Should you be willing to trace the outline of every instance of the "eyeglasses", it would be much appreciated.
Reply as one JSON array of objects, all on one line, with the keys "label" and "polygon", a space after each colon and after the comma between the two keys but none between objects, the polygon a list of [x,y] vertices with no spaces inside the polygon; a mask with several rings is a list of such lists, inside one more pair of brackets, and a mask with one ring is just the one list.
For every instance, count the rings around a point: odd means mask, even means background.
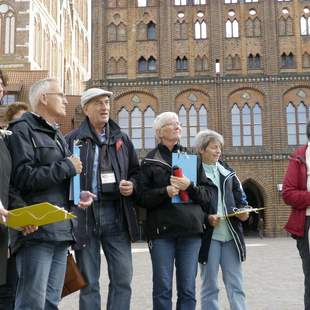
[{"label": "eyeglasses", "polygon": [[66,95],[64,93],[58,92],[47,92],[49,93],[45,93],[45,95],[55,95],[61,97],[62,99],[66,98]]},{"label": "eyeglasses", "polygon": [[163,125],[162,128],[168,126],[172,126],[173,128],[182,127],[182,123],[178,122],[174,121],[176,122],[171,122]]}]

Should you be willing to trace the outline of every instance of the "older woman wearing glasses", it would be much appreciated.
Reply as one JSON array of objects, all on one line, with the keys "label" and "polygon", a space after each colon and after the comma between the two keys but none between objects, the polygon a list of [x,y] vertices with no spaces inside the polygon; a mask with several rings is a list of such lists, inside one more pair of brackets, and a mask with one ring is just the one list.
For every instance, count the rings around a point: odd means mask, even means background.
[{"label": "older woman wearing glasses", "polygon": [[[167,310],[172,309],[172,288],[174,264],[176,268],[177,296],[177,309],[191,310],[195,308],[196,303],[195,292],[195,281],[198,264],[198,255],[201,245],[201,236],[203,232],[204,218],[204,211],[207,207],[208,193],[204,185],[206,178],[202,166],[198,164],[197,179],[197,184],[192,183],[186,176],[180,177],[172,176],[172,153],[186,151],[179,143],[181,128],[177,114],[170,112],[164,112],[156,117],[154,124],[154,129],[158,144],[143,160],[141,166],[141,204],[147,211],[146,231],[153,268],[153,310]],[[179,194],[180,190],[188,192],[191,202],[179,204],[172,204],[172,197]]]},{"label": "older woman wearing glasses", "polygon": [[196,145],[197,151],[202,159],[204,171],[207,178],[209,190],[211,194],[209,205],[207,227],[207,231],[204,235],[202,247],[200,253],[199,262],[201,262],[201,310],[219,310],[218,298],[219,288],[217,283],[219,266],[221,266],[225,286],[231,310],[245,310],[246,308],[242,277],[241,262],[245,260],[245,246],[242,225],[242,221],[248,220],[248,212],[236,214],[241,209],[247,205],[245,194],[235,172],[224,162],[220,160],[222,149],[224,142],[222,135],[212,130],[206,130],[198,133],[196,137]]}]

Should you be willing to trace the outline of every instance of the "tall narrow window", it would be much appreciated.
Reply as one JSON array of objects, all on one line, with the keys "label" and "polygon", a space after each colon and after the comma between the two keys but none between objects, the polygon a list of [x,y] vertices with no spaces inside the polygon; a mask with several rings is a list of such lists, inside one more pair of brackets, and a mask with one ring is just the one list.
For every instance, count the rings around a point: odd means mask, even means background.
[{"label": "tall narrow window", "polygon": [[156,60],[155,58],[151,56],[148,60],[147,69],[152,72],[152,71],[156,71]]},{"label": "tall narrow window", "polygon": [[301,31],[301,35],[310,35],[310,17],[308,17],[302,16],[300,19],[300,25]]},{"label": "tall narrow window", "polygon": [[156,26],[152,21],[147,24],[147,40],[155,40],[156,38]]},{"label": "tall narrow window", "polygon": [[226,37],[229,38],[235,38],[239,37],[239,24],[237,20],[236,19],[232,22],[231,20],[227,20],[226,23]]},{"label": "tall narrow window", "polygon": [[187,125],[187,114],[186,110],[183,105],[180,109],[178,114],[180,123],[182,124],[182,132],[181,141],[180,141],[183,146],[188,146],[187,139],[187,134],[188,130]]},{"label": "tall narrow window", "polygon": [[190,146],[193,146],[194,144],[195,137],[197,134],[197,114],[196,110],[193,105],[192,105],[189,111],[189,130]]},{"label": "tall narrow window", "polygon": [[207,37],[207,25],[206,25],[205,21],[199,22],[200,21],[196,21],[195,24],[195,39],[206,39]]},{"label": "tall narrow window", "polygon": [[128,111],[124,108],[122,108],[118,114],[118,123],[120,127],[125,133],[129,135],[129,115]]},{"label": "tall narrow window", "polygon": [[241,144],[240,127],[241,129],[240,112],[240,111],[237,105],[238,104],[234,104],[231,112],[232,120],[232,145],[235,146],[240,146]]},{"label": "tall narrow window", "polygon": [[306,133],[307,116],[306,111],[306,107],[304,103],[302,102],[298,105],[297,112],[298,132],[298,138],[299,144],[304,144],[307,142]]},{"label": "tall narrow window", "polygon": [[131,131],[132,129],[131,139],[136,149],[141,149],[142,147],[142,117],[141,112],[138,108],[134,108],[132,112],[131,113]]},{"label": "tall narrow window", "polygon": [[155,140],[153,130],[153,123],[155,118],[155,114],[151,107],[149,107],[145,110],[144,115],[144,148],[151,148],[155,147]]},{"label": "tall narrow window", "polygon": [[194,0],[194,5],[201,5],[206,4],[206,0]]},{"label": "tall narrow window", "polygon": [[14,54],[15,52],[15,32],[16,28],[15,21],[15,17],[14,10],[7,4],[0,4],[0,53],[9,54]]},{"label": "tall narrow window", "polygon": [[141,72],[146,72],[147,70],[147,62],[145,58],[144,57],[140,57],[138,61],[138,71]]},{"label": "tall narrow window", "polygon": [[255,104],[254,108],[253,109],[253,115],[254,133],[254,145],[261,145],[263,144],[262,137],[262,121],[261,110],[258,104]]},{"label": "tall narrow window", "polygon": [[202,105],[200,109],[198,114],[199,120],[199,129],[200,131],[206,129],[207,129],[207,111],[205,107],[205,106]]},{"label": "tall narrow window", "polygon": [[296,117],[296,113],[295,108],[292,103],[289,103],[286,109],[287,126],[288,142],[289,145],[296,145],[297,143],[297,138],[296,134],[297,130]]},{"label": "tall narrow window", "polygon": [[243,145],[246,146],[251,146],[252,144],[251,138],[252,134],[251,129],[251,111],[248,105],[246,103],[242,110],[242,131]]}]

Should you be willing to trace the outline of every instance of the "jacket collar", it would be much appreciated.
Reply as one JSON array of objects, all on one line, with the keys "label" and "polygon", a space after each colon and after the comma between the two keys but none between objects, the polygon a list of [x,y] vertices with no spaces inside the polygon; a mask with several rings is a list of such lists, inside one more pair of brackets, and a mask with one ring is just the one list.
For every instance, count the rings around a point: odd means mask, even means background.
[{"label": "jacket collar", "polygon": [[13,126],[18,123],[25,122],[30,126],[32,130],[37,131],[41,131],[54,135],[57,133],[57,128],[55,128],[39,115],[31,112],[27,112],[22,115],[22,117],[10,123],[10,127]]},{"label": "jacket collar", "polygon": [[[96,143],[97,145],[101,145],[102,144],[94,128],[90,122],[88,117],[86,117],[79,127],[79,131],[77,137],[77,139],[83,140],[84,139],[89,139]],[[109,144],[115,144],[116,140],[122,136],[121,131],[119,126],[111,119],[109,119],[108,124],[107,122],[106,129],[107,141],[109,141]]]}]

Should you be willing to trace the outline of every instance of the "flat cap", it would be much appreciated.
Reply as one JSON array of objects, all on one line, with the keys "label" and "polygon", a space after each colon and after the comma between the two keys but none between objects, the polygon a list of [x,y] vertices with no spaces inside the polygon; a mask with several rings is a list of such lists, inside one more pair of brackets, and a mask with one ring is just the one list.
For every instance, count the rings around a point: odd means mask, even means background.
[{"label": "flat cap", "polygon": [[81,101],[80,103],[82,108],[84,107],[86,103],[87,103],[94,98],[101,96],[106,96],[110,97],[114,94],[111,92],[103,89],[97,88],[90,88],[83,92],[81,97]]}]

